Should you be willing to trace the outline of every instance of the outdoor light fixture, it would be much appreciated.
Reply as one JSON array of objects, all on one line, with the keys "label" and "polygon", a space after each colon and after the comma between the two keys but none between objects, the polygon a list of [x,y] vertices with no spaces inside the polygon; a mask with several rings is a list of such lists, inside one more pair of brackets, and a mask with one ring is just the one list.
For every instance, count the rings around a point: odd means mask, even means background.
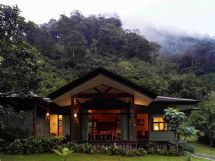
[{"label": "outdoor light fixture", "polygon": [[74,117],[77,118],[77,113],[74,113]]},{"label": "outdoor light fixture", "polygon": [[46,115],[48,118],[50,116],[49,112],[47,112]]},{"label": "outdoor light fixture", "polygon": [[50,114],[47,110],[46,115],[46,120],[48,120],[50,116]]}]

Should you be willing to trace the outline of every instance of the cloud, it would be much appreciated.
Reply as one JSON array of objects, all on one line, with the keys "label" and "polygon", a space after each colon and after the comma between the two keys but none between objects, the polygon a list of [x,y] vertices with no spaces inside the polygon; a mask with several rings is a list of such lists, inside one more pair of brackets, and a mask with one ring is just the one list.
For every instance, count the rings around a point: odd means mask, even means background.
[{"label": "cloud", "polygon": [[89,0],[23,0],[1,0],[1,3],[6,4],[16,4],[20,7],[22,11],[22,15],[28,20],[32,20],[37,23],[43,23],[48,22],[49,19],[53,18],[57,19],[61,14],[65,14],[69,15],[70,12],[74,10],[78,10],[82,12],[85,16],[92,14],[99,14],[108,13],[112,14],[116,13],[122,20],[125,28],[138,29],[142,30],[147,25],[153,25],[157,27],[161,27],[171,29],[176,28],[174,29],[186,30],[189,32],[198,32],[203,34],[207,33],[211,35],[215,35],[215,21],[213,21],[215,14],[215,10],[214,8],[215,4],[215,0],[172,0]]}]

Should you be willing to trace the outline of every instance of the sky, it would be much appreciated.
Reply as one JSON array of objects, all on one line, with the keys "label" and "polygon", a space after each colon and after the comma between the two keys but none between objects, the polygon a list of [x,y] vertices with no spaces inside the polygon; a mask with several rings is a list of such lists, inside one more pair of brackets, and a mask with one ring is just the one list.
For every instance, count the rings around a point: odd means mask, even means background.
[{"label": "sky", "polygon": [[39,24],[46,23],[52,18],[58,19],[61,14],[69,15],[71,11],[78,10],[82,12],[82,14],[86,16],[94,14],[95,15],[101,14],[108,15],[117,14],[123,22],[123,27],[127,29],[138,29],[143,32],[145,28],[149,26],[153,26],[158,29],[162,29],[166,30],[173,31],[185,32],[189,34],[199,34],[204,35],[215,36],[215,0],[0,0],[1,4],[13,5],[17,4],[22,11],[21,15],[25,17],[27,20],[31,20]]}]

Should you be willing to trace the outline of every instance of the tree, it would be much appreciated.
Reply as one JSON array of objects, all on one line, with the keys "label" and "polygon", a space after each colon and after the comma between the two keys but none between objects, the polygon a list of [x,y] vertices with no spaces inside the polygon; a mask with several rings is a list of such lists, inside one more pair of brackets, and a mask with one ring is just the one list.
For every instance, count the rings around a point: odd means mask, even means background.
[{"label": "tree", "polygon": [[189,119],[190,124],[194,126],[200,132],[199,135],[201,141],[204,141],[212,146],[213,144],[214,146],[215,136],[215,98],[215,92],[210,92],[206,100],[199,104],[198,109],[197,111],[193,111]]},{"label": "tree", "polygon": [[41,57],[35,48],[33,47],[25,41],[25,36],[28,29],[28,23],[25,22],[24,18],[20,16],[20,11],[17,6],[13,7],[0,4],[0,63],[0,89],[1,97],[8,95],[14,94],[19,95],[24,95],[31,91],[32,91],[38,88],[40,80],[38,74],[40,67],[43,62]]},{"label": "tree", "polygon": [[194,135],[197,132],[195,128],[191,126],[188,126],[187,121],[187,117],[184,112],[181,112],[173,108],[169,108],[164,110],[165,114],[165,117],[164,117],[167,122],[168,126],[169,129],[175,133],[176,143],[178,146],[178,140],[186,140],[184,139],[188,136]]},{"label": "tree", "polygon": [[206,94],[208,90],[204,83],[194,74],[192,73],[186,73],[188,74],[175,75],[171,76],[169,82],[168,93],[171,94],[176,97],[180,97],[198,99],[203,99]]},{"label": "tree", "polygon": [[[20,11],[17,6],[13,7],[0,4],[0,97],[13,96],[20,97],[28,95],[32,91],[36,90],[40,84],[40,76],[39,78],[40,66],[44,63],[42,58],[36,49],[26,42],[26,33],[29,27],[28,23],[26,22],[24,18],[20,16]],[[21,119],[21,112],[17,112],[10,106],[0,106],[0,131],[1,137],[8,136],[10,130],[8,124],[7,125],[9,118],[17,119]]]}]

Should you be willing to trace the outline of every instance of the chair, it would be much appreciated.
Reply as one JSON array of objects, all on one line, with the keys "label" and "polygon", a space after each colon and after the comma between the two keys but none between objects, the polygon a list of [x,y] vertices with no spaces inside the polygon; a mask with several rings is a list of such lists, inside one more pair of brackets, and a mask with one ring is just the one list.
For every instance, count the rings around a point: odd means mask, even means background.
[{"label": "chair", "polygon": [[117,131],[116,127],[112,127],[114,128],[111,128],[111,137],[113,141],[115,138],[115,141],[118,137]]},{"label": "chair", "polygon": [[97,129],[94,127],[90,127],[90,135],[92,139],[92,140],[96,140],[96,136],[98,133]]}]

